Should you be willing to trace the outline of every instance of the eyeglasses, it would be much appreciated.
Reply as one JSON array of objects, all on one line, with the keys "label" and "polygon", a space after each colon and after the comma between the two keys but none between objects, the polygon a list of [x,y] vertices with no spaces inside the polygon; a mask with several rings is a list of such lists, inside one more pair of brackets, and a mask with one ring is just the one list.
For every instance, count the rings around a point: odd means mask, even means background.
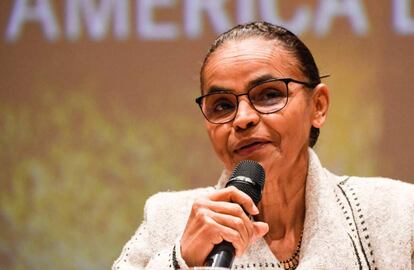
[{"label": "eyeglasses", "polygon": [[208,121],[215,124],[223,124],[234,120],[237,113],[239,102],[239,97],[246,95],[255,110],[262,114],[269,114],[277,112],[283,109],[288,103],[289,90],[288,86],[291,82],[303,85],[309,88],[313,88],[319,83],[309,83],[300,81],[290,78],[273,78],[261,82],[249,89],[246,93],[238,94],[228,91],[221,91],[209,93],[201,96],[195,100],[199,106],[203,114]]}]

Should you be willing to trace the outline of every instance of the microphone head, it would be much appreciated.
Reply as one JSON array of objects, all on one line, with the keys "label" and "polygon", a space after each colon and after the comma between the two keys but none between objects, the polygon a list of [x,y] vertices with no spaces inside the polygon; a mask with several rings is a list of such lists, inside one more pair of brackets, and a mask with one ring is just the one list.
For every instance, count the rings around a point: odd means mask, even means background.
[{"label": "microphone head", "polygon": [[234,186],[248,195],[249,195],[255,204],[258,204],[261,198],[261,193],[263,189],[264,185],[265,177],[265,172],[262,166],[258,162],[251,160],[243,160],[236,166],[229,180],[226,185],[226,187],[230,186]]}]

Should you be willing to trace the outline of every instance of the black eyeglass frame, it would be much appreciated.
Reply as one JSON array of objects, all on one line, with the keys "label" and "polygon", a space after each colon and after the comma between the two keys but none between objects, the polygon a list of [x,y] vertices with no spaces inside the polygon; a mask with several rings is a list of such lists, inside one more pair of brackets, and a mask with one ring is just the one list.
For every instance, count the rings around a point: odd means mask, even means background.
[{"label": "black eyeglass frame", "polygon": [[[275,113],[285,108],[288,103],[289,95],[289,89],[288,84],[292,82],[295,83],[300,84],[312,89],[316,87],[320,83],[311,83],[300,81],[290,78],[270,78],[272,79],[265,80],[259,83],[252,86],[248,91],[244,93],[238,94],[228,91],[214,92],[203,95],[195,99],[195,101],[199,106],[202,113],[206,120],[214,124],[224,124],[233,121],[236,117],[239,104],[239,97],[246,95],[249,101],[252,106],[258,113],[263,114],[270,114]],[[262,112],[258,110],[251,100],[249,95],[250,91],[256,87],[261,85],[265,83],[273,82],[275,81],[281,81],[285,83],[287,92],[286,101],[282,107],[270,112]],[[203,98],[212,95],[219,93],[231,94],[235,96],[237,101],[235,111],[236,112],[232,118],[223,122],[214,122],[207,118],[202,108],[202,102]],[[331,75],[326,75],[319,77],[320,79],[325,78]]]}]

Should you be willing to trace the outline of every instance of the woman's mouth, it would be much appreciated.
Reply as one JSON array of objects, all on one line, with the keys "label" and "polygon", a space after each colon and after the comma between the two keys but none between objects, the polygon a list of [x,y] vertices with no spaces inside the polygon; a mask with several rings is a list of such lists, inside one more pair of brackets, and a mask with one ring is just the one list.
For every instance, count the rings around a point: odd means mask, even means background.
[{"label": "woman's mouth", "polygon": [[237,155],[246,156],[247,156],[260,149],[270,142],[264,141],[254,141],[256,142],[249,143],[238,148],[234,151]]}]

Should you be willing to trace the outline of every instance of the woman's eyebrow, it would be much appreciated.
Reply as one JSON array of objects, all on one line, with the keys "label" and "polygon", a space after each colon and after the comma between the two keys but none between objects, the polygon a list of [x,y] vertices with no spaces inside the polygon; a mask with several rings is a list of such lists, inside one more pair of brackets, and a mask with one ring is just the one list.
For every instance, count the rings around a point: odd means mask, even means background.
[{"label": "woman's eyebrow", "polygon": [[209,87],[207,93],[208,94],[220,92],[229,92],[233,91],[232,89],[216,86],[212,85],[214,86]]},{"label": "woman's eyebrow", "polygon": [[[277,79],[277,78],[270,74],[264,74],[251,81],[247,84],[246,90],[248,90],[262,83],[271,79]],[[234,90],[233,89],[212,85],[214,86],[209,87],[207,93],[208,94],[220,92],[234,92]]]},{"label": "woman's eyebrow", "polygon": [[264,74],[253,80],[248,83],[247,88],[248,89],[250,89],[262,83],[271,79],[277,79],[277,78],[270,74]]}]

